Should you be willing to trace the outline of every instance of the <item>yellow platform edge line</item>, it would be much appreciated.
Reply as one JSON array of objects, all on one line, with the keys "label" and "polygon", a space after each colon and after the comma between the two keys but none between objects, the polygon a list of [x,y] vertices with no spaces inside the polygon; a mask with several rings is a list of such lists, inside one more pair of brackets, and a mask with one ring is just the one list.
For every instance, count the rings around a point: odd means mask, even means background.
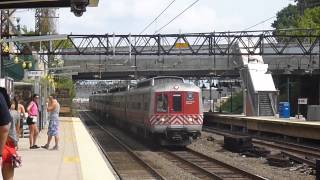
[{"label": "yellow platform edge line", "polygon": [[107,180],[105,179],[111,180],[116,179],[109,168],[108,167],[97,146],[94,142],[92,138],[87,131],[87,130],[82,123],[76,123],[82,121],[78,118],[72,118],[73,122],[74,130],[77,143],[81,169],[82,173],[82,176],[84,180],[93,180],[91,179],[100,180]]}]

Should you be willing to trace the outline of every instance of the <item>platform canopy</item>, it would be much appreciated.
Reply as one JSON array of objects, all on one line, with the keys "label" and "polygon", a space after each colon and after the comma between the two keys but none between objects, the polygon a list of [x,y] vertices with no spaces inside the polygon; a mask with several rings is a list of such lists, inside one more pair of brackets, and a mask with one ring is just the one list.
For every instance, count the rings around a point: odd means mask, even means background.
[{"label": "platform canopy", "polygon": [[[71,5],[71,0],[0,0],[0,9],[9,9],[28,8],[32,8],[51,7],[70,7]],[[99,0],[89,0],[89,6],[93,7],[98,5]]]}]

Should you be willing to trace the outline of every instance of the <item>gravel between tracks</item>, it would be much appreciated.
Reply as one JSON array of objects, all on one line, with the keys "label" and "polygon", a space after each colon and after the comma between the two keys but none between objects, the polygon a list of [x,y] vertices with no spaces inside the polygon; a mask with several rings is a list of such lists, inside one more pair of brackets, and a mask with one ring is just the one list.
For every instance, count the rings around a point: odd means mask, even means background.
[{"label": "gravel between tracks", "polygon": [[198,178],[193,176],[193,175],[178,167],[161,156],[155,151],[154,152],[149,149],[148,149],[143,145],[140,143],[136,141],[127,134],[121,132],[117,129],[109,127],[105,127],[109,130],[115,135],[127,144],[139,154],[141,158],[147,162],[151,162],[153,168],[157,169],[161,174],[163,176],[171,180],[182,180],[180,179],[189,180],[199,180]]},{"label": "gravel between tracks", "polygon": [[[202,132],[202,136],[197,140],[187,147],[189,147],[194,150],[212,157],[224,162],[255,174],[257,174],[270,179],[277,180],[314,180],[315,178],[314,176],[306,175],[296,171],[290,171],[289,168],[282,168],[269,166],[265,158],[259,158],[243,157],[239,154],[230,152],[223,149],[221,145],[223,144],[223,136],[215,135],[211,133]],[[212,137],[216,140],[212,141],[208,141],[207,138]]]}]

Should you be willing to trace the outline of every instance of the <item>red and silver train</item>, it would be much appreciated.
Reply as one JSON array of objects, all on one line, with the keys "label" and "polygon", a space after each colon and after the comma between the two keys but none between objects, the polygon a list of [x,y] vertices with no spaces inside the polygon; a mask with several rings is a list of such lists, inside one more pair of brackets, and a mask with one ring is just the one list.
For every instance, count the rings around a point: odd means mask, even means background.
[{"label": "red and silver train", "polygon": [[184,79],[179,77],[166,77],[156,77],[141,81],[133,88],[124,87],[111,89],[107,93],[95,94],[91,96],[89,100],[90,108],[94,111],[104,116],[109,121],[114,121],[119,125],[128,129],[147,138],[151,137],[161,145],[177,145],[182,146],[190,144],[192,140],[198,137],[202,128],[203,120],[203,114],[201,93],[201,89],[194,85],[184,82]]}]

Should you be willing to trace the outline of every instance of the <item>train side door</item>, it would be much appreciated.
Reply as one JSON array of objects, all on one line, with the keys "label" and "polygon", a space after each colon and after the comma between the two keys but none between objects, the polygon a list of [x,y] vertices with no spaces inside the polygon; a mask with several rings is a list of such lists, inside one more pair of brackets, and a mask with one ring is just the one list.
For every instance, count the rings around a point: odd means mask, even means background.
[{"label": "train side door", "polygon": [[185,113],[183,111],[183,94],[179,92],[174,92],[170,93],[170,100],[171,98],[170,105],[170,113],[175,114],[181,114]]}]

